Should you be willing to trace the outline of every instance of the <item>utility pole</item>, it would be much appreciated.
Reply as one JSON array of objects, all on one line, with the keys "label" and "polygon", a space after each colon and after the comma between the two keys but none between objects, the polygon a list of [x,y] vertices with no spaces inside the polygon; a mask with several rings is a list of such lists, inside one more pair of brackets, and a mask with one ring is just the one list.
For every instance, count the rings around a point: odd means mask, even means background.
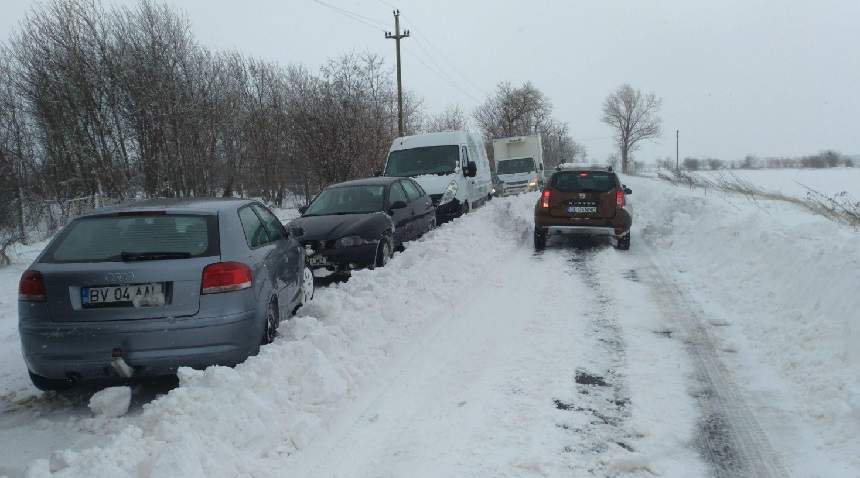
[{"label": "utility pole", "polygon": [[404,131],[403,108],[402,92],[401,65],[400,40],[409,37],[409,30],[405,30],[401,35],[399,22],[400,10],[394,10],[395,28],[395,32],[393,35],[389,32],[385,32],[385,39],[394,39],[396,43],[396,61],[398,100],[398,136],[404,136]]},{"label": "utility pole", "polygon": [[676,171],[679,171],[679,131],[680,130],[676,129]]}]

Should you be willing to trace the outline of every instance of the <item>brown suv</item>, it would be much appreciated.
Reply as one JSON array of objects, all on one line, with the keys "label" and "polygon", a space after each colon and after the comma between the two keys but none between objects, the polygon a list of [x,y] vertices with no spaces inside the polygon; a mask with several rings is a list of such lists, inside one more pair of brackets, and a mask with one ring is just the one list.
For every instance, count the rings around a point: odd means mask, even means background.
[{"label": "brown suv", "polygon": [[626,195],[632,194],[631,190],[622,184],[611,168],[584,167],[580,168],[557,170],[548,181],[535,208],[534,247],[541,250],[546,246],[547,237],[552,234],[575,234],[591,236],[609,236],[615,238],[615,248],[626,250],[630,248],[630,230],[632,218],[628,211],[624,209]]}]

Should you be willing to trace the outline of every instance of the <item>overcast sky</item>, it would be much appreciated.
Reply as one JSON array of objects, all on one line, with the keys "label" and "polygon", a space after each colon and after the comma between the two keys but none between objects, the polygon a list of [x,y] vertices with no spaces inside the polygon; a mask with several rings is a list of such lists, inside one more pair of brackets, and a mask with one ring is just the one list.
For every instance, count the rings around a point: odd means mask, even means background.
[{"label": "overcast sky", "polygon": [[[468,113],[503,80],[518,84],[529,80],[546,93],[554,105],[556,118],[568,123],[575,139],[586,146],[592,158],[603,159],[613,150],[612,131],[600,121],[601,103],[608,93],[623,82],[663,97],[663,137],[641,147],[636,158],[650,161],[675,154],[675,129],[681,130],[681,155],[738,159],[749,153],[761,155],[800,155],[830,148],[855,155],[860,149],[860,0],[623,0],[579,1],[323,0],[329,4],[363,16],[358,19],[310,0],[165,0],[186,13],[201,44],[217,49],[230,49],[282,63],[299,62],[315,69],[327,58],[351,51],[375,51],[394,63],[394,41],[383,39],[383,28],[393,30],[392,5],[402,9],[401,23],[413,36],[403,41],[404,87],[423,97],[428,111],[440,111],[450,104],[460,104]],[[30,0],[1,0],[0,38],[7,38],[35,2]],[[133,4],[135,0],[103,0],[110,4]]]}]

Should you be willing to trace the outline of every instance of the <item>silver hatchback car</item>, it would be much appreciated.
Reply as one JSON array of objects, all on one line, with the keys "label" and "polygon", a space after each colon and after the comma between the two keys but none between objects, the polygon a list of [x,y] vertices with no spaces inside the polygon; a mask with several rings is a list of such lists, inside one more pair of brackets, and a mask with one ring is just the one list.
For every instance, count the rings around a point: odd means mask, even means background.
[{"label": "silver hatchback car", "polygon": [[241,362],[274,339],[279,320],[289,316],[313,297],[315,283],[297,236],[301,231],[290,233],[267,207],[255,201],[231,199],[189,200],[152,200],[94,211],[71,222],[49,244],[22,277],[19,286],[19,329],[24,357],[34,385],[43,390],[63,389],[83,380],[169,375],[182,366],[201,368],[215,364],[232,366]]}]

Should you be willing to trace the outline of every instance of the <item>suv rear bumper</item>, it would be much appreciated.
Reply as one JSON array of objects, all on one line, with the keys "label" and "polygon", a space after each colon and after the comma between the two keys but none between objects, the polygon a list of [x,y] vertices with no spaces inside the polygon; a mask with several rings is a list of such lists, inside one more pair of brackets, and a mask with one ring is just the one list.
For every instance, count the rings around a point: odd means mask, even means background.
[{"label": "suv rear bumper", "polygon": [[200,369],[213,365],[233,366],[244,361],[260,343],[262,335],[262,320],[255,311],[251,311],[216,317],[203,317],[197,316],[178,319],[168,319],[65,323],[22,320],[18,325],[25,362],[32,373],[50,379],[64,379],[71,378],[85,380],[116,378],[110,365],[113,349],[121,349],[123,358],[135,371],[134,377],[167,375],[175,373],[178,367],[187,366]]},{"label": "suv rear bumper", "polygon": [[545,231],[550,234],[572,234],[622,237],[629,233],[632,223],[632,217],[626,209],[618,209],[613,218],[563,217],[551,216],[547,211],[536,206],[535,215],[535,231]]},{"label": "suv rear bumper", "polygon": [[[612,227],[584,226],[551,226],[543,229],[550,235],[561,234],[581,235],[600,236],[616,236],[615,229]],[[619,235],[623,235],[630,232],[626,231]]]}]

